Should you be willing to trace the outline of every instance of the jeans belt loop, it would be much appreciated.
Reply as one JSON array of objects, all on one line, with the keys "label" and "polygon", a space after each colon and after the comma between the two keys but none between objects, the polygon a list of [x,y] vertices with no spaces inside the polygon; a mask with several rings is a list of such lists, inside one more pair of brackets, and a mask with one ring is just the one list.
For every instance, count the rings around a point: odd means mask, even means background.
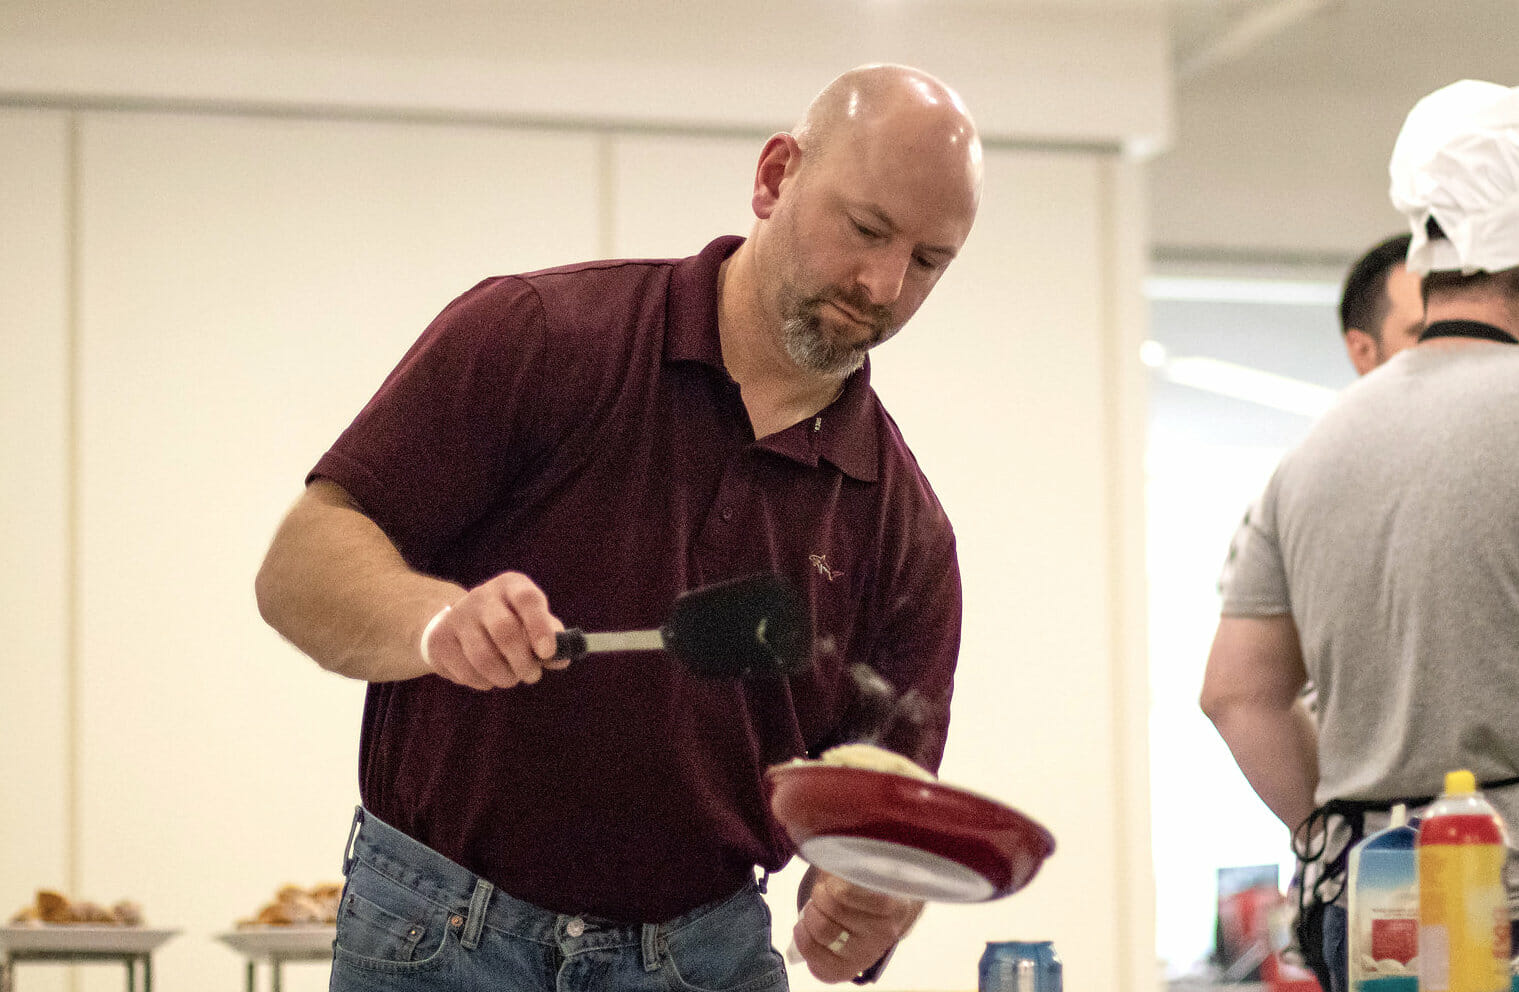
[{"label": "jeans belt loop", "polygon": [[344,848],[342,868],[342,874],[347,877],[351,869],[354,858],[352,853],[354,840],[364,819],[364,810],[362,805],[357,805],[355,810],[348,837]]},{"label": "jeans belt loop", "polygon": [[494,888],[493,884],[483,878],[477,878],[468,913],[467,919],[461,941],[461,945],[464,949],[472,951],[477,948],[485,921],[487,908]]},{"label": "jeans belt loop", "polygon": [[662,929],[662,924],[647,923],[642,925],[642,945],[643,965],[646,972],[653,972],[660,969],[659,946]]}]

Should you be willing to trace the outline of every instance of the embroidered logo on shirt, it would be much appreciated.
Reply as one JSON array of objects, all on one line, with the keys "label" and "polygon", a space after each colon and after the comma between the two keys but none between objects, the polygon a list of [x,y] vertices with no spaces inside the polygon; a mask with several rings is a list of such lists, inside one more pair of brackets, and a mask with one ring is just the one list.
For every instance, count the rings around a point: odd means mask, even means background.
[{"label": "embroidered logo on shirt", "polygon": [[810,563],[820,574],[825,576],[830,582],[844,574],[841,570],[835,570],[830,567],[827,561],[826,554],[811,554],[809,558]]}]

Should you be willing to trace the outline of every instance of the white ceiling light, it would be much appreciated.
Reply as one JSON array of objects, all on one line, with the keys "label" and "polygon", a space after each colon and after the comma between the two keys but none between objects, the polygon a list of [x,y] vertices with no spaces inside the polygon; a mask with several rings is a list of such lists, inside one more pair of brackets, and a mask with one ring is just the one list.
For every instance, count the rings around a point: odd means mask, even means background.
[{"label": "white ceiling light", "polygon": [[1149,300],[1173,301],[1338,306],[1341,288],[1332,283],[1295,280],[1232,279],[1204,277],[1151,277],[1144,280],[1144,292]]},{"label": "white ceiling light", "polygon": [[1204,357],[1164,358],[1157,371],[1170,382],[1308,417],[1318,417],[1337,399],[1338,392],[1331,388],[1217,359]]}]

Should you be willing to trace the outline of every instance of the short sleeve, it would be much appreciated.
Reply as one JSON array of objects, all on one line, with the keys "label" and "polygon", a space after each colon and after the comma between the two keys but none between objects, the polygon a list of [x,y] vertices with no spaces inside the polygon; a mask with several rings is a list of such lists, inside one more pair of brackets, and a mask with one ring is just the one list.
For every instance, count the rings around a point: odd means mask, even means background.
[{"label": "short sleeve", "polygon": [[541,408],[539,384],[543,382],[545,319],[534,290],[521,280],[509,277],[485,281],[454,301],[428,327],[358,415],[311,471],[309,478],[326,477],[344,488],[389,537],[412,565],[421,569],[509,489],[513,477],[536,457],[535,412]]},{"label": "short sleeve", "polygon": [[1229,550],[1218,582],[1223,614],[1242,616],[1270,616],[1290,613],[1291,605],[1278,535],[1275,526],[1275,490],[1273,482],[1247,509],[1231,540]]}]

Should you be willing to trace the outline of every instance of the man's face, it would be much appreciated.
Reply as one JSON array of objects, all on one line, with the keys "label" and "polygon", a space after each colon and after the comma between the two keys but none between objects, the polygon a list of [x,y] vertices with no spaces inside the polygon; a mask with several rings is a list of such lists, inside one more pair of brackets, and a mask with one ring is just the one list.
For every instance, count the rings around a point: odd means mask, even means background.
[{"label": "man's face", "polygon": [[774,216],[770,290],[788,354],[802,369],[833,376],[846,375],[860,366],[867,351],[895,334],[919,308],[967,237],[975,214],[974,186],[962,165],[957,171],[940,156],[911,155],[867,137],[859,142],[839,142],[793,177]]},{"label": "man's face", "polygon": [[1400,263],[1389,272],[1385,288],[1390,305],[1380,327],[1377,364],[1385,362],[1398,352],[1416,344],[1424,328],[1424,308],[1421,290],[1421,277]]}]

